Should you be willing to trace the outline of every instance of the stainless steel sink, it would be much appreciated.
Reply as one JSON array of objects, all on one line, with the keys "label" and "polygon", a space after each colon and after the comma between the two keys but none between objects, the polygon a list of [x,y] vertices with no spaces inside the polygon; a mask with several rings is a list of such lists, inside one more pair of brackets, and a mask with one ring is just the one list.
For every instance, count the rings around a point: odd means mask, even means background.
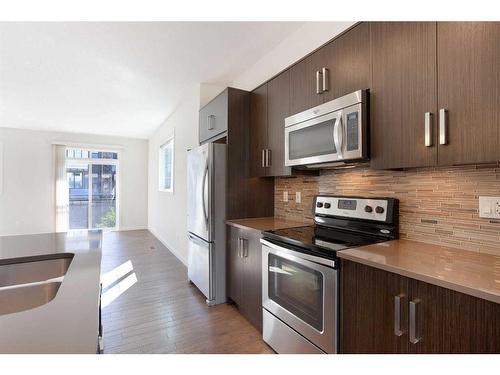
[{"label": "stainless steel sink", "polygon": [[53,281],[49,282],[26,284],[19,286],[9,287],[0,289],[0,315],[10,314],[27,310],[46,304],[55,298],[61,284],[61,281]]},{"label": "stainless steel sink", "polygon": [[58,257],[31,259],[15,263],[0,265],[0,315],[15,313],[35,308],[46,304],[54,299],[69,268],[73,258],[73,254],[65,253]]},{"label": "stainless steel sink", "polygon": [[70,265],[74,255],[66,252],[57,258],[34,260],[3,265],[0,266],[0,288],[2,287],[37,282],[44,281],[60,277],[65,275]]}]

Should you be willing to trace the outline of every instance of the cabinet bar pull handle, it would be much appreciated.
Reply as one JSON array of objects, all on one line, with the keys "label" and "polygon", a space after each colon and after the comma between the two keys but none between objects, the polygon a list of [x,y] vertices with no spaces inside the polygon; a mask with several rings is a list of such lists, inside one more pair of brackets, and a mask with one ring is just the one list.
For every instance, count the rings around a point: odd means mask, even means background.
[{"label": "cabinet bar pull handle", "polygon": [[410,319],[409,336],[410,343],[415,344],[417,344],[422,338],[419,331],[420,328],[417,321],[418,317],[417,316],[417,309],[420,304],[421,301],[418,299],[414,299],[416,300],[411,301],[409,305],[409,315]]},{"label": "cabinet bar pull handle", "polygon": [[317,94],[321,94],[320,83],[320,71],[318,71],[320,70],[316,71],[316,92]]},{"label": "cabinet bar pull handle", "polygon": [[403,300],[405,298],[405,294],[400,294],[394,297],[394,334],[399,337],[403,335],[404,331],[401,327],[401,306],[402,298]]},{"label": "cabinet bar pull handle", "polygon": [[432,141],[432,113],[430,112],[426,112],[425,115],[425,146],[427,147],[431,147],[433,142]]},{"label": "cabinet bar pull handle", "polygon": [[209,115],[208,118],[208,130],[212,130],[214,129],[215,117],[214,115]]},{"label": "cabinet bar pull handle", "polygon": [[322,92],[328,91],[329,90],[328,83],[328,69],[324,67],[322,69],[322,79],[323,83]]},{"label": "cabinet bar pull handle", "polygon": [[242,239],[240,238],[238,238],[238,257],[240,257],[241,259],[242,255],[241,248],[242,250],[241,241]]},{"label": "cabinet bar pull handle", "polygon": [[271,151],[270,149],[266,149],[266,167],[270,167],[271,165]]},{"label": "cabinet bar pull handle", "polygon": [[266,150],[264,149],[262,149],[262,166],[263,168],[266,167]]},{"label": "cabinet bar pull handle", "polygon": [[447,110],[443,108],[439,110],[439,126],[440,130],[439,139],[439,143],[440,145],[444,145],[448,143],[447,136]]},{"label": "cabinet bar pull handle", "polygon": [[243,238],[242,239],[242,250],[243,248],[242,252],[243,258],[249,257],[248,256],[248,251],[247,240]]}]

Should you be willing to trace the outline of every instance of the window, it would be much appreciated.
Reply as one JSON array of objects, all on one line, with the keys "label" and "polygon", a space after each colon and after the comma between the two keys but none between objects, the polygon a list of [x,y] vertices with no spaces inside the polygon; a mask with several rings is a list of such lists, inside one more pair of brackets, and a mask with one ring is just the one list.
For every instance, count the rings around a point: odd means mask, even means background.
[{"label": "window", "polygon": [[173,179],[174,157],[174,137],[170,137],[164,144],[160,146],[159,157],[159,190],[167,192],[173,192]]}]

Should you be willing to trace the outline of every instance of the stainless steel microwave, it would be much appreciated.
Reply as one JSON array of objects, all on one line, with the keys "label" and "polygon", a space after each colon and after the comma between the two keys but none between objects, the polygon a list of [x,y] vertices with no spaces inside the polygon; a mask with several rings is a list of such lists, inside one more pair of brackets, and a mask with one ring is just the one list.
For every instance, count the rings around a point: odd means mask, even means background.
[{"label": "stainless steel microwave", "polygon": [[300,166],[312,168],[333,166],[347,164],[358,161],[364,161],[368,159],[368,115],[367,111],[368,90],[359,90],[300,113],[285,118],[285,166]]}]

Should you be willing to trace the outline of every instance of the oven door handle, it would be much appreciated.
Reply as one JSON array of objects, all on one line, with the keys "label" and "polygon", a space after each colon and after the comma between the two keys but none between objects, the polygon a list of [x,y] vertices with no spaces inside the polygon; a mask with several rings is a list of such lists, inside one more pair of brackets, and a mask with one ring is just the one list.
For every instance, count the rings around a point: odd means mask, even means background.
[{"label": "oven door handle", "polygon": [[282,247],[264,239],[261,239],[260,242],[264,245],[271,249],[274,254],[276,255],[285,257],[300,263],[308,265],[310,262],[315,263],[333,268],[335,267],[335,261],[331,259],[324,258],[308,254],[299,252]]}]

